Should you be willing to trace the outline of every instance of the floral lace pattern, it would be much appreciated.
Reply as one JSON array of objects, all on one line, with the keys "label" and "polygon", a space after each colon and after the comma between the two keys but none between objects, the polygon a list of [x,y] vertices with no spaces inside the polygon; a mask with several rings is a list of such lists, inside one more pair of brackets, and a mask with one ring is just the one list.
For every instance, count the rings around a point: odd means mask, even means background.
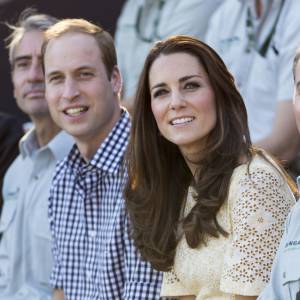
[{"label": "floral lace pattern", "polygon": [[[279,172],[265,160],[256,156],[250,165],[250,171],[248,175],[247,164],[237,167],[232,175],[228,197],[218,213],[217,218],[220,225],[229,233],[228,237],[219,236],[219,238],[207,237],[207,246],[201,246],[195,249],[189,248],[184,237],[178,244],[175,259],[174,268],[171,272],[165,273],[161,295],[166,296],[195,295],[197,300],[206,299],[233,299],[235,294],[258,295],[268,281],[273,260],[282,234],[284,223],[289,211],[295,200],[287,184]],[[184,211],[185,216],[195,204],[190,190]]]}]

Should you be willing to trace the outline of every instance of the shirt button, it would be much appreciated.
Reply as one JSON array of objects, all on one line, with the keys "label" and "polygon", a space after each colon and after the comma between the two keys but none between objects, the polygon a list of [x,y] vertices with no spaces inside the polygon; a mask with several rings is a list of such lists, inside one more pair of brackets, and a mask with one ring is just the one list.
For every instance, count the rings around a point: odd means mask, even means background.
[{"label": "shirt button", "polygon": [[285,280],[286,276],[286,272],[283,272],[283,277]]}]

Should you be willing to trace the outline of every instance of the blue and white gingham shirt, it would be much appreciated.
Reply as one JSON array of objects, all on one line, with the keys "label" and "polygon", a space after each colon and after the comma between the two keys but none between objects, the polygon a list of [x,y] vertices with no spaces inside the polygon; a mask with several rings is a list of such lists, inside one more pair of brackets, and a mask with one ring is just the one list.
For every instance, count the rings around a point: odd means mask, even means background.
[{"label": "blue and white gingham shirt", "polygon": [[126,178],[126,173],[122,164],[130,130],[130,120],[127,112],[122,112],[121,118],[90,161],[86,164],[75,145],[66,159],[57,166],[49,201],[49,208],[50,226],[53,237],[53,251],[55,264],[51,279],[52,287],[63,289],[66,298],[70,300],[101,299],[101,300],[116,299],[128,300],[159,299],[161,280],[161,274],[151,268],[149,264],[140,260],[132,241],[129,237],[129,226],[125,211],[125,205],[123,197],[123,189]]}]

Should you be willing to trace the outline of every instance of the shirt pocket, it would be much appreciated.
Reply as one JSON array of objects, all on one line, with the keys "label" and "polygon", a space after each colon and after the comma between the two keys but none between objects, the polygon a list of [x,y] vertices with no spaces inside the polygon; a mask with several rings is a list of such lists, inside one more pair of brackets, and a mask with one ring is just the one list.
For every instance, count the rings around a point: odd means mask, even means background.
[{"label": "shirt pocket", "polygon": [[13,219],[15,215],[16,209],[16,203],[15,199],[13,200],[8,200],[4,202],[3,210],[1,215],[0,226],[0,234],[2,234],[7,231],[9,226],[12,222]]},{"label": "shirt pocket", "polygon": [[[11,264],[9,260],[10,259],[9,254],[15,249],[11,249],[10,243],[11,241],[10,234],[13,234],[13,232],[9,232],[14,219],[16,214],[16,201],[12,200],[8,200],[4,202],[4,204],[0,222],[0,233],[2,236],[0,247],[0,290],[6,286],[9,282],[11,277],[9,268]],[[4,235],[3,237],[3,233],[7,233]]]},{"label": "shirt pocket", "polygon": [[31,257],[32,257],[31,261],[33,273],[33,276],[35,276],[37,281],[41,284],[47,287],[49,284],[49,280],[53,265],[53,261],[51,249],[52,243],[49,221],[48,216],[48,208],[47,197],[42,197],[39,203],[33,207],[31,225],[31,229],[33,234],[32,237]]},{"label": "shirt pocket", "polygon": [[48,197],[44,195],[39,199],[38,198],[35,204],[35,205],[31,207],[32,225],[32,233],[33,231],[35,237],[40,239],[47,240],[51,240],[50,223],[49,224],[48,211]]}]

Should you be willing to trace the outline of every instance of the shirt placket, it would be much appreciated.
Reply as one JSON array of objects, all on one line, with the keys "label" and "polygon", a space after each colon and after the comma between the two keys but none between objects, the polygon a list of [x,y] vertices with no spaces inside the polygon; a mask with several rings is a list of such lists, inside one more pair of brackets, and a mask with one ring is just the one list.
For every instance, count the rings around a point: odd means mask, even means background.
[{"label": "shirt placket", "polygon": [[85,204],[86,225],[87,245],[85,257],[85,275],[86,295],[86,299],[94,299],[96,295],[97,291],[95,289],[96,260],[97,248],[98,227],[97,223],[98,217],[97,202],[98,200],[96,195],[97,183],[97,174],[94,170],[90,170],[85,174],[86,194],[85,201],[84,206]]}]

